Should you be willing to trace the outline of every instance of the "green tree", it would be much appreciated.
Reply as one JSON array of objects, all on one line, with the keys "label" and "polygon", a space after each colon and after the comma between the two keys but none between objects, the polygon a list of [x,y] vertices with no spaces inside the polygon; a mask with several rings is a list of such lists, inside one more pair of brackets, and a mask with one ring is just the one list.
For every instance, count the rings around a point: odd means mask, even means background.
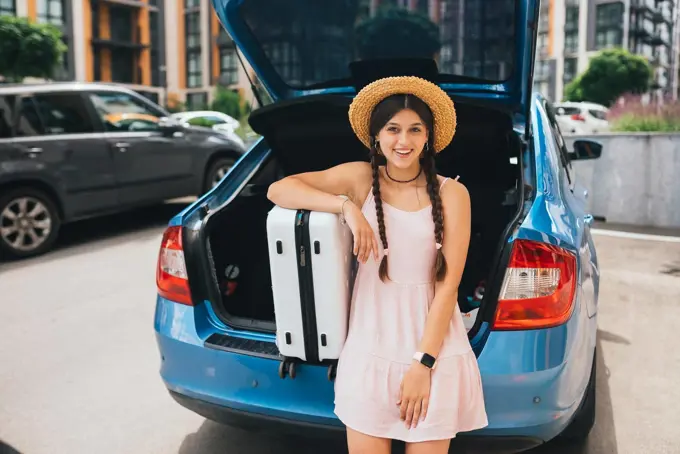
[{"label": "green tree", "polygon": [[632,54],[625,49],[607,49],[592,58],[586,71],[575,78],[565,89],[565,101],[587,101],[609,106],[622,95],[628,93],[641,94],[649,90],[652,76],[652,68],[644,57]]},{"label": "green tree", "polygon": [[244,113],[241,98],[238,93],[224,87],[217,86],[215,96],[211,106],[211,110],[222,112],[236,119],[240,119]]},{"label": "green tree", "polygon": [[20,18],[9,16],[0,16],[0,73],[7,81],[16,82],[22,81],[25,77],[52,78],[55,70],[62,62],[63,56],[67,49],[61,38],[61,31],[52,24],[40,24],[34,23],[25,18]]},{"label": "green tree", "polygon": [[389,7],[378,11],[374,17],[367,18],[358,24],[355,31],[357,49],[361,58],[365,59],[380,58],[398,58],[402,57],[423,58],[434,58],[441,46],[439,27],[427,17],[421,14],[398,8]]}]

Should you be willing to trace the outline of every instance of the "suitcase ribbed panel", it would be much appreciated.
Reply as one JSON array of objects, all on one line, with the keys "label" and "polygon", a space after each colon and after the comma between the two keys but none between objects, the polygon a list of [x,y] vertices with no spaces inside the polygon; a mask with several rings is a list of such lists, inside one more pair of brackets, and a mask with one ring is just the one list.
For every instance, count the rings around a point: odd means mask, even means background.
[{"label": "suitcase ribbed panel", "polygon": [[274,343],[248,339],[239,338],[217,334],[212,334],[205,342],[205,347],[253,356],[281,360],[278,348]]},{"label": "suitcase ribbed panel", "polygon": [[341,224],[337,215],[323,212],[312,212],[309,224],[309,233],[311,247],[314,301],[317,332],[318,354],[320,360],[333,360],[338,359],[347,335],[352,282],[351,275],[354,256],[352,252],[353,242],[353,236],[348,226]]},{"label": "suitcase ribbed panel", "polygon": [[270,212],[267,219],[267,228],[273,298],[277,331],[277,343],[280,347],[282,355],[306,360],[303,324],[301,310],[301,298],[299,286],[298,265],[299,256],[295,236],[296,210],[291,210],[275,207]]}]

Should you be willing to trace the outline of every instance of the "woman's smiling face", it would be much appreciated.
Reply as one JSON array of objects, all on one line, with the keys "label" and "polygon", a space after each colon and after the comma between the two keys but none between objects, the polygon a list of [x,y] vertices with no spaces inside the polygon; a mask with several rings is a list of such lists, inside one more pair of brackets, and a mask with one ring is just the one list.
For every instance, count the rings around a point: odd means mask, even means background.
[{"label": "woman's smiling face", "polygon": [[403,109],[390,118],[378,134],[379,148],[389,163],[401,169],[407,169],[415,165],[423,151],[428,138],[428,132],[425,124],[418,114],[414,111],[410,109]]}]

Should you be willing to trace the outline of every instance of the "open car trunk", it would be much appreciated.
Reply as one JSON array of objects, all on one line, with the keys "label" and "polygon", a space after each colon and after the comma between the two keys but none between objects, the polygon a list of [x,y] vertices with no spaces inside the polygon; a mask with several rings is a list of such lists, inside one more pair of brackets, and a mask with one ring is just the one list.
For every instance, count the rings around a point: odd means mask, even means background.
[{"label": "open car trunk", "polygon": [[[269,105],[252,113],[250,120],[251,126],[264,137],[272,151],[266,163],[237,196],[219,212],[213,215],[205,227],[221,301],[215,301],[217,314],[230,326],[266,331],[275,329],[274,312],[266,233],[266,217],[273,205],[266,197],[269,184],[286,175],[327,168],[348,161],[367,160],[367,151],[353,134],[346,115],[351,99],[337,96],[322,95]],[[517,163],[520,152],[520,139],[513,130],[510,114],[455,100],[459,122],[456,134],[450,146],[439,154],[436,162],[439,175],[454,177],[458,175],[470,193],[472,208],[472,236],[466,266],[459,290],[459,304],[464,314],[487,301],[482,301],[482,294],[497,295],[498,289],[484,288],[495,266],[510,225],[517,214],[521,173]],[[470,326],[474,318],[465,323]]]}]

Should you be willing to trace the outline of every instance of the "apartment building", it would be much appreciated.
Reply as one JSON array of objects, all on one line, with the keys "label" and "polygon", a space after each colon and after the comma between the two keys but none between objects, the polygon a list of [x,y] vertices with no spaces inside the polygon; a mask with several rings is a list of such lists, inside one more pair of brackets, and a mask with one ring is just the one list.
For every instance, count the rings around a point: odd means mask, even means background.
[{"label": "apartment building", "polygon": [[547,0],[541,3],[534,82],[534,87],[552,100],[562,100],[565,86],[588,67],[589,59],[604,48],[621,47],[647,58],[654,70],[653,88],[661,94],[677,95],[677,2],[673,0],[628,0],[622,1],[600,0]]},{"label": "apartment building", "polygon": [[239,92],[246,101],[252,101],[247,75],[239,63],[234,44],[220,25],[208,0],[0,0],[0,14],[21,16],[42,23],[52,23],[60,28],[68,48],[63,66],[56,71],[54,80],[98,81],[124,84],[157,102],[171,106],[179,102],[190,108],[200,108],[212,101],[216,87],[220,85]]}]

